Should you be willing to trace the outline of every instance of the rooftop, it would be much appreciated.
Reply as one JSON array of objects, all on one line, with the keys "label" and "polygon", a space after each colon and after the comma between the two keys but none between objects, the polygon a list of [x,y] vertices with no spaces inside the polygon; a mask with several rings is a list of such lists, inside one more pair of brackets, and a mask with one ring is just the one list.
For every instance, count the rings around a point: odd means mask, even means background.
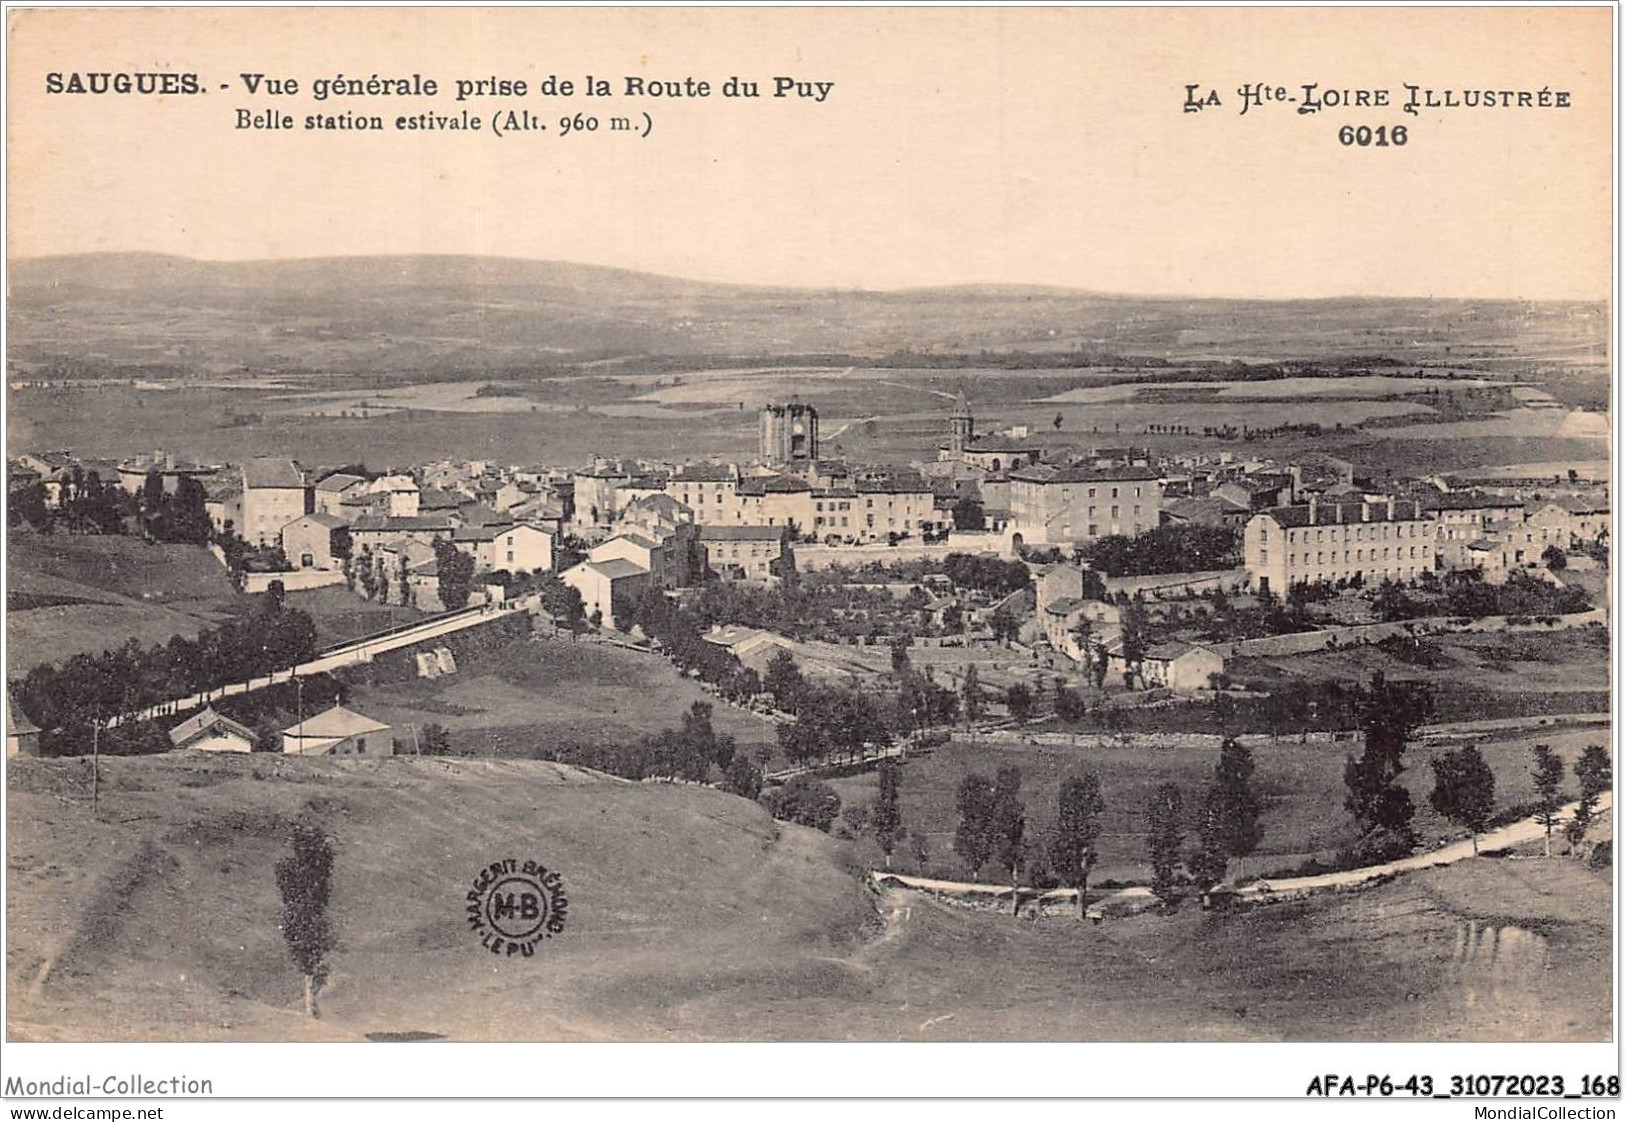
[{"label": "rooftop", "polygon": [[734,526],[718,525],[700,525],[699,530],[700,540],[731,541],[758,540],[763,541],[782,539],[786,534],[788,528],[780,526],[738,525]]},{"label": "rooftop", "polygon": [[173,727],[168,733],[173,745],[178,748],[208,731],[218,726],[249,740],[254,740],[254,734],[250,729],[213,710],[212,707],[206,707],[201,712]]},{"label": "rooftop", "polygon": [[284,735],[300,739],[334,739],[375,732],[387,731],[391,727],[364,715],[337,705],[321,713],[308,717],[284,730]]},{"label": "rooftop", "polygon": [[1278,507],[1263,512],[1259,515],[1271,517],[1282,527],[1296,527],[1315,525],[1358,524],[1364,522],[1413,521],[1422,518],[1422,512],[1415,501],[1394,501],[1390,517],[1390,503],[1349,503],[1321,502],[1312,507],[1308,504]]},{"label": "rooftop", "polygon": [[246,487],[256,489],[303,489],[305,485],[303,472],[293,460],[279,458],[253,458],[244,465],[243,474]]},{"label": "rooftop", "polygon": [[365,478],[347,473],[336,473],[323,479],[316,484],[316,491],[331,493],[338,493],[357,485],[366,483]]},{"label": "rooftop", "polygon": [[589,568],[612,580],[641,575],[648,575],[648,570],[628,560],[618,558],[601,561],[590,561],[582,563],[582,567]]},{"label": "rooftop", "polygon": [[1036,465],[1010,472],[1011,480],[1049,484],[1151,481],[1161,478],[1157,470],[1147,467],[1130,467],[1098,468],[1082,463],[1063,468],[1057,468],[1051,465]]},{"label": "rooftop", "polygon": [[715,482],[728,481],[734,478],[732,469],[725,465],[709,464],[691,464],[681,467],[672,477],[672,482]]}]

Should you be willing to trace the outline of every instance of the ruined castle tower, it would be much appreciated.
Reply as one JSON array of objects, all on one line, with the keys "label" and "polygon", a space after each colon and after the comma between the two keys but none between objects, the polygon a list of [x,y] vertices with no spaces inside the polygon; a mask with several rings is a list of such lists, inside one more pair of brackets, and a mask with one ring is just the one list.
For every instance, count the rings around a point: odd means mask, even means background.
[{"label": "ruined castle tower", "polygon": [[775,465],[805,463],[818,459],[818,417],[816,409],[808,404],[793,401],[784,405],[775,404],[765,405],[761,413],[760,442],[760,455],[767,463]]}]

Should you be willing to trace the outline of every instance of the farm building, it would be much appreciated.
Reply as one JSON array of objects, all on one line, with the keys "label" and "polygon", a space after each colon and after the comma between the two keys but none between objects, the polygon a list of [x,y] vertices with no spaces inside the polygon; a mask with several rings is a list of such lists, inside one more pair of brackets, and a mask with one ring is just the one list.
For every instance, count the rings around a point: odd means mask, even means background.
[{"label": "farm building", "polygon": [[39,743],[41,730],[11,700],[8,693],[6,700],[6,757],[27,756],[37,757],[40,753]]},{"label": "farm building", "polygon": [[222,752],[251,752],[254,747],[254,734],[250,729],[218,713],[211,707],[205,707],[202,711],[172,728],[169,735],[174,748]]},{"label": "farm building", "polygon": [[282,732],[284,754],[330,756],[357,755],[393,755],[393,743],[390,726],[338,705],[307,718]]}]

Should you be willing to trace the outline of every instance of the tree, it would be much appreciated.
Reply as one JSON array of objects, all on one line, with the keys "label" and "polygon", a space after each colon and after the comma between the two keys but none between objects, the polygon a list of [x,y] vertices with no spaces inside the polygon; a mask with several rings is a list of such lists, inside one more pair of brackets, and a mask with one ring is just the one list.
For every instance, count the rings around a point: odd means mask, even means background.
[{"label": "tree", "polygon": [[[1232,736],[1221,743],[1220,756],[1204,807],[1203,822],[1211,847],[1204,845],[1204,851],[1243,861],[1255,851],[1263,836],[1260,802],[1252,787],[1254,764],[1251,751]],[[1222,865],[1218,872],[1222,880]]]},{"label": "tree", "polygon": [[985,517],[983,505],[973,498],[967,497],[958,500],[952,507],[953,526],[957,530],[970,532],[983,530],[985,526]]},{"label": "tree", "polygon": [[1059,790],[1056,829],[1051,841],[1051,863],[1062,881],[1077,891],[1077,915],[1080,920],[1085,917],[1088,877],[1098,858],[1095,845],[1101,831],[1101,817],[1104,807],[1098,777],[1091,771],[1084,771],[1081,775],[1064,780]]},{"label": "tree", "polygon": [[885,856],[887,869],[891,868],[893,851],[901,832],[899,794],[901,766],[895,758],[887,758],[880,762],[878,772],[878,792],[871,818],[871,823],[877,842]]},{"label": "tree", "polygon": [[291,957],[303,975],[306,1013],[313,1018],[319,1017],[316,996],[327,975],[326,956],[335,943],[327,916],[333,855],[331,843],[319,827],[309,822],[300,822],[293,829],[289,852],[275,866],[275,876],[282,902],[281,927]]},{"label": "tree", "polygon": [[1006,692],[1006,704],[1012,718],[1020,723],[1025,723],[1031,715],[1033,704],[1033,695],[1031,689],[1023,683],[1018,682],[1011,685]]},{"label": "tree", "polygon": [[992,854],[994,843],[991,831],[991,818],[995,787],[986,777],[978,773],[969,773],[962,779],[955,796],[959,817],[952,844],[955,853],[963,859],[973,878]]},{"label": "tree", "polygon": [[1398,780],[1404,769],[1403,755],[1409,737],[1425,721],[1431,701],[1421,686],[1386,683],[1381,672],[1374,673],[1370,687],[1361,698],[1360,719],[1366,745],[1360,759],[1348,758],[1345,763],[1346,808],[1361,830],[1362,839],[1354,857],[1359,863],[1374,863],[1402,857],[1414,850],[1416,839],[1412,822],[1415,810],[1408,790]]},{"label": "tree", "polygon": [[890,659],[893,673],[900,675],[907,670],[909,663],[908,649],[911,643],[911,637],[905,634],[901,634],[894,637],[890,644]]},{"label": "tree", "polygon": [[989,627],[995,639],[1007,647],[1019,636],[1021,624],[1014,615],[1002,606],[993,612],[989,619]]},{"label": "tree", "polygon": [[972,664],[967,668],[962,686],[962,707],[966,725],[970,725],[981,718],[984,708],[983,699],[979,684],[979,674],[976,666]]},{"label": "tree", "polygon": [[446,756],[452,754],[449,731],[438,723],[431,722],[423,726],[419,733],[417,741],[419,752],[424,755],[437,756]]},{"label": "tree", "polygon": [[1125,686],[1131,689],[1135,680],[1141,678],[1142,666],[1148,647],[1147,630],[1148,622],[1142,594],[1137,594],[1121,612],[1121,654],[1125,667],[1123,674]]},{"label": "tree", "polygon": [[1080,662],[1087,665],[1092,655],[1093,641],[1093,624],[1087,615],[1081,616],[1070,631],[1077,644]]},{"label": "tree", "polygon": [[1542,554],[1542,561],[1551,572],[1560,572],[1566,569],[1567,561],[1567,553],[1560,547],[1554,544],[1546,547]]},{"label": "tree", "polygon": [[1478,852],[1478,837],[1485,829],[1493,812],[1495,795],[1495,781],[1493,773],[1475,745],[1470,744],[1438,756],[1431,761],[1435,776],[1435,784],[1430,796],[1430,803],[1438,813],[1455,824],[1467,827],[1472,835],[1474,854]]},{"label": "tree", "polygon": [[1179,852],[1183,837],[1183,816],[1182,796],[1178,786],[1172,783],[1164,783],[1157,788],[1147,807],[1148,849],[1152,867],[1152,891],[1167,907],[1177,899],[1173,880],[1179,860]]},{"label": "tree", "polygon": [[766,690],[773,695],[776,708],[785,712],[797,712],[801,695],[807,684],[789,651],[780,648],[769,659],[762,682]]},{"label": "tree", "polygon": [[1534,783],[1537,796],[1537,817],[1545,829],[1544,855],[1550,858],[1552,829],[1563,798],[1561,789],[1565,771],[1563,760],[1547,744],[1535,744],[1532,749]]},{"label": "tree", "polygon": [[1607,749],[1602,744],[1588,745],[1573,768],[1580,785],[1579,803],[1566,831],[1571,848],[1577,848],[1586,835],[1594,815],[1596,803],[1600,795],[1610,790],[1612,783],[1611,763]]},{"label": "tree", "polygon": [[182,476],[178,482],[169,513],[168,540],[190,544],[204,544],[209,541],[212,530],[212,523],[206,508],[206,493],[201,483],[191,476]]},{"label": "tree", "polygon": [[793,778],[781,787],[765,792],[760,799],[775,818],[814,828],[827,833],[839,814],[841,806],[841,798],[827,783],[807,775],[801,775]]},{"label": "tree", "polygon": [[723,789],[728,792],[754,801],[760,796],[763,785],[763,776],[761,768],[747,756],[741,754],[735,756],[724,772]]},{"label": "tree", "polygon": [[1012,916],[1016,914],[1019,903],[1019,885],[1020,873],[1026,862],[1025,815],[1020,796],[1022,774],[1018,766],[1007,765],[999,768],[996,774],[989,817],[989,826],[994,845],[994,856],[1000,866],[1010,870],[1012,894]]},{"label": "tree", "polygon": [[[433,545],[438,573],[437,594],[443,606],[450,612],[465,607],[471,594],[474,572],[474,560],[471,555],[458,549],[450,542],[443,539],[436,539]],[[405,591],[403,580],[403,597]]]}]

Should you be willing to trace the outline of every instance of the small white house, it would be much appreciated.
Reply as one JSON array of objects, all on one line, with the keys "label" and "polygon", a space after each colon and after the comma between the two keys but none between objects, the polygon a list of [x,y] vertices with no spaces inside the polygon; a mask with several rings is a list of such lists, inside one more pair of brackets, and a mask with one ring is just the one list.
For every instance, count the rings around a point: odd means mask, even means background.
[{"label": "small white house", "polygon": [[393,756],[393,743],[390,726],[336,704],[324,712],[308,717],[282,732],[284,754],[329,756],[350,755]]},{"label": "small white house", "polygon": [[254,734],[250,729],[215,711],[209,706],[199,713],[175,726],[168,732],[174,748],[221,752],[252,752],[254,745]]}]

